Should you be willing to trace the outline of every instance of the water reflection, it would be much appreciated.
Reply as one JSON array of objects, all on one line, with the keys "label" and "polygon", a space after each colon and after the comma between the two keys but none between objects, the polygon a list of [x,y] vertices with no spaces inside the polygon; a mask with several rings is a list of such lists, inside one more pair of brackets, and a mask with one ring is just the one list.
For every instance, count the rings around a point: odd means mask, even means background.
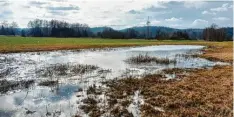
[{"label": "water reflection", "polygon": [[[36,113],[45,114],[46,114],[46,111],[53,112],[57,111],[58,110],[64,109],[64,112],[68,112],[69,113],[73,111],[68,109],[71,108],[75,108],[74,104],[76,104],[75,94],[78,90],[80,86],[69,84],[65,84],[67,85],[61,85],[53,87],[38,87],[32,90],[32,89],[27,90],[15,93],[9,95],[5,95],[0,97],[0,102],[2,106],[0,108],[1,109],[0,113],[5,116],[11,116],[13,112],[11,111],[16,111],[15,114],[19,116],[24,116],[26,115],[28,111],[35,111],[35,117],[36,116],[38,115]],[[45,109],[47,108],[48,110]]]},{"label": "water reflection", "polygon": [[[133,48],[118,48],[110,50],[94,50],[68,51],[40,52],[17,53],[11,54],[0,54],[0,72],[2,79],[19,81],[34,79],[36,84],[29,88],[20,90],[11,90],[6,94],[0,96],[0,116],[6,117],[15,116],[23,117],[24,116],[71,116],[79,112],[78,107],[82,98],[86,96],[85,92],[89,86],[94,84],[99,85],[105,80],[120,77],[128,77],[134,75],[141,75],[158,71],[167,68],[192,68],[211,67],[217,64],[221,64],[223,63],[213,62],[201,58],[180,56],[177,55],[201,54],[200,50],[204,46],[168,45],[162,46],[137,47]],[[88,73],[83,74],[63,75],[62,77],[54,76],[44,77],[35,73],[40,69],[47,68],[54,64],[74,65],[78,64],[99,66],[98,68]],[[130,57],[133,56],[146,53],[151,56],[162,58],[176,59],[176,64],[172,64],[164,65],[155,63],[134,65],[126,63],[125,60]],[[51,87],[43,86],[39,86],[38,83],[47,80],[59,80],[58,84]],[[70,74],[69,67],[64,71],[68,74]],[[11,70],[5,74],[3,73],[9,69]],[[79,91],[80,98],[77,97]]]}]

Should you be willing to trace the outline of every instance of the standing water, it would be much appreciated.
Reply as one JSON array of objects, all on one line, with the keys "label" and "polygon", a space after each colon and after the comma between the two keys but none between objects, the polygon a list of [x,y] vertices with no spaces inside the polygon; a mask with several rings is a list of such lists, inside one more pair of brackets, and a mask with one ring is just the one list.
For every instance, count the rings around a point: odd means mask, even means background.
[{"label": "standing water", "polygon": [[[170,68],[203,68],[212,67],[218,64],[223,64],[220,62],[213,62],[200,58],[192,57],[189,55],[201,54],[201,50],[205,46],[177,45],[163,45],[159,46],[135,47],[124,48],[104,49],[98,49],[94,50],[90,49],[76,51],[72,50],[60,51],[36,52],[17,53],[5,54],[0,54],[0,94],[0,116],[8,117],[13,116],[19,117],[26,116],[72,116],[78,113],[83,113],[78,107],[82,102],[80,101],[87,96],[86,93],[87,88],[93,84],[100,85],[102,81],[115,78],[123,78],[128,76],[126,75],[140,76],[144,74],[154,73],[163,69]],[[140,64],[133,64],[126,62],[128,58],[140,55],[145,55],[165,59],[174,60],[175,63],[163,64],[152,62]],[[138,97],[138,92],[135,93]],[[135,113],[139,113],[136,110]]]}]

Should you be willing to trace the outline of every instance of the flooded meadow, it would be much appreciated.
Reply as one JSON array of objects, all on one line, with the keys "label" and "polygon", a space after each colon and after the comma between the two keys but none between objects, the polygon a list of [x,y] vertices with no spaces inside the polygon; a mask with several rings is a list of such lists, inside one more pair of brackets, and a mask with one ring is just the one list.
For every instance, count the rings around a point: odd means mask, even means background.
[{"label": "flooded meadow", "polygon": [[[105,117],[114,116],[120,116],[139,117],[141,112],[140,106],[144,104],[145,101],[139,89],[134,90],[134,92],[129,94],[126,92],[114,92],[118,87],[112,86],[118,84],[118,79],[124,79],[129,78],[128,83],[138,83],[131,79],[139,79],[149,75],[158,75],[166,80],[175,79],[182,74],[186,74],[186,70],[192,69],[209,69],[216,65],[227,65],[227,63],[210,61],[199,57],[197,55],[202,54],[202,50],[206,46],[194,45],[161,45],[157,46],[133,47],[115,48],[93,49],[69,50],[34,52],[16,53],[0,54],[0,116],[7,117],[21,117],[25,116],[30,117],[46,117],[95,116],[101,116]],[[153,107],[159,111],[165,111],[159,107]],[[122,97],[118,97],[118,93],[122,93]],[[134,88],[138,88],[136,87],[129,87],[129,89]],[[115,93],[110,93],[111,90]],[[180,71],[182,69],[187,69]]]}]

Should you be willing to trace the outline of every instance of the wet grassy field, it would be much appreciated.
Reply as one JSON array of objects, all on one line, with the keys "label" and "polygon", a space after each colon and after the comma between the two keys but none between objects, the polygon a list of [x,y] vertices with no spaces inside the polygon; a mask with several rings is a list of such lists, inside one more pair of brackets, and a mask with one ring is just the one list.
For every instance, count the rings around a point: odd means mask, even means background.
[{"label": "wet grassy field", "polygon": [[166,41],[159,40],[155,40],[135,39],[128,39],[130,40],[122,39],[108,39],[88,38],[53,38],[47,37],[43,38],[39,37],[14,37],[0,36],[0,52],[2,53],[17,52],[39,51],[54,50],[60,50],[77,49],[94,48],[115,47],[136,46],[157,45],[163,45],[167,44],[172,45],[179,45],[177,44],[184,45],[206,45],[210,46],[215,45],[228,46],[232,46],[232,42],[222,42],[216,43],[218,42],[212,42],[185,40],[164,40]]},{"label": "wet grassy field", "polygon": [[[141,116],[145,117],[160,116],[166,117],[171,116],[203,116],[232,117],[233,115],[232,104],[233,100],[232,95],[233,79],[233,70],[232,66],[233,62],[233,51],[232,42],[226,42],[220,43],[209,42],[208,45],[210,46],[202,51],[205,53],[199,56],[205,58],[215,61],[217,60],[231,63],[231,66],[216,66],[211,69],[167,69],[163,70],[163,73],[171,73],[175,74],[176,78],[169,80],[165,80],[163,74],[159,74],[147,75],[141,79],[131,78],[127,78],[116,81],[117,80],[108,82],[109,90],[109,94],[113,100],[118,100],[120,99],[124,102],[128,101],[126,97],[133,95],[136,91],[140,91],[140,93],[143,97],[144,103],[143,105],[139,105],[141,112]],[[125,111],[118,108],[116,113],[124,113]],[[126,92],[126,94],[120,93],[122,92]],[[120,107],[125,105],[120,105]]]},{"label": "wet grassy field", "polygon": [[[222,61],[230,63],[232,65],[224,66],[216,66],[211,69],[201,68],[203,69],[180,69],[176,68],[168,69],[163,70],[161,74],[157,74],[147,75],[139,79],[132,77],[128,77],[118,80],[111,80],[105,83],[108,87],[107,92],[107,96],[112,97],[108,101],[109,106],[112,107],[115,105],[113,109],[109,110],[111,114],[117,116],[123,115],[126,116],[132,116],[132,113],[129,113],[125,108],[130,106],[130,102],[132,101],[130,97],[134,95],[137,96],[137,100],[135,104],[140,110],[140,112],[136,114],[146,117],[163,116],[161,117],[178,116],[203,116],[232,117],[233,115],[232,104],[233,100],[232,95],[233,79],[233,70],[232,66],[233,62],[233,49],[232,42],[224,42],[220,43],[214,42],[198,42],[202,44],[209,46],[203,50],[204,54],[198,56],[204,58],[214,61]],[[85,109],[89,108],[87,112],[92,116],[98,116],[103,112],[96,108],[95,103],[87,103],[85,107],[82,107]],[[175,79],[166,80],[164,74],[175,74]],[[92,98],[87,98],[87,100],[92,101]],[[196,42],[192,42],[189,44],[193,44]],[[180,42],[176,42],[177,45]],[[101,89],[95,89],[100,91]],[[141,104],[143,100],[144,104]],[[95,107],[91,108],[88,107]]]},{"label": "wet grassy field", "polygon": [[[169,40],[165,41],[133,39],[132,40],[112,39],[71,38],[58,38],[10,37],[1,36],[0,39],[0,52],[4,53],[13,52],[39,51],[54,50],[73,49],[96,48],[112,47],[133,46],[160,45],[203,45],[207,47],[202,50],[202,55],[196,55],[196,57],[206,58],[212,61],[221,61],[229,63],[231,65],[216,65],[210,69],[204,68],[193,68],[189,69],[183,68],[172,68],[164,69],[161,73],[149,74],[146,75],[141,78],[136,78],[129,76],[119,79],[114,79],[101,82],[102,84],[107,86],[103,88],[95,85],[88,87],[87,92],[87,98],[82,99],[79,108],[85,112],[88,116],[99,116],[105,113],[109,113],[114,116],[133,116],[133,113],[128,112],[128,107],[136,106],[141,110],[135,115],[140,115],[144,117],[158,116],[162,116],[166,117],[171,116],[206,116],[229,117],[233,116],[232,103],[233,105],[233,96],[232,92],[233,82],[233,70],[232,66],[233,62],[233,42],[215,42],[199,41],[177,40]],[[71,65],[63,64],[43,68],[35,73],[41,73],[45,76],[54,76],[67,74],[72,75],[78,72],[81,73],[91,70],[91,71],[96,69],[99,67],[93,66]],[[167,64],[171,63],[169,59],[161,59],[145,55],[140,55],[136,56],[133,56],[126,60],[135,63],[146,63],[151,62]],[[10,84],[3,92],[3,93],[10,88],[14,88],[20,86],[28,87],[29,84],[33,83],[32,81],[26,82],[14,82],[2,81],[2,84]],[[40,86],[46,86],[59,84],[57,80],[47,80],[39,83]],[[100,108],[99,101],[94,97],[98,95],[101,96],[104,94],[105,102],[104,108]],[[165,79],[165,74],[174,74],[175,78],[169,80]],[[76,116],[82,116],[82,113],[77,113]],[[78,70],[85,67],[85,71]],[[78,92],[77,97],[81,96]],[[72,68],[69,72],[68,68]]]}]

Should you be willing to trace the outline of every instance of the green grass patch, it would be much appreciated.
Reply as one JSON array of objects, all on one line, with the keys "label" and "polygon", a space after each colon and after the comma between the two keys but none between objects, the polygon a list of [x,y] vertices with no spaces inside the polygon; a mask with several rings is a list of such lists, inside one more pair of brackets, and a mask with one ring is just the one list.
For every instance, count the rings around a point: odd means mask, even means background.
[{"label": "green grass patch", "polygon": [[[0,52],[4,53],[11,52],[16,52],[35,51],[56,50],[78,49],[93,48],[114,47],[135,46],[157,45],[173,44],[174,45],[178,44],[183,45],[209,45],[213,43],[218,43],[216,42],[197,41],[195,40],[150,40],[140,39],[110,39],[90,38],[61,38],[41,37],[16,37],[0,36]],[[227,44],[224,42],[219,42],[219,44]]]}]

